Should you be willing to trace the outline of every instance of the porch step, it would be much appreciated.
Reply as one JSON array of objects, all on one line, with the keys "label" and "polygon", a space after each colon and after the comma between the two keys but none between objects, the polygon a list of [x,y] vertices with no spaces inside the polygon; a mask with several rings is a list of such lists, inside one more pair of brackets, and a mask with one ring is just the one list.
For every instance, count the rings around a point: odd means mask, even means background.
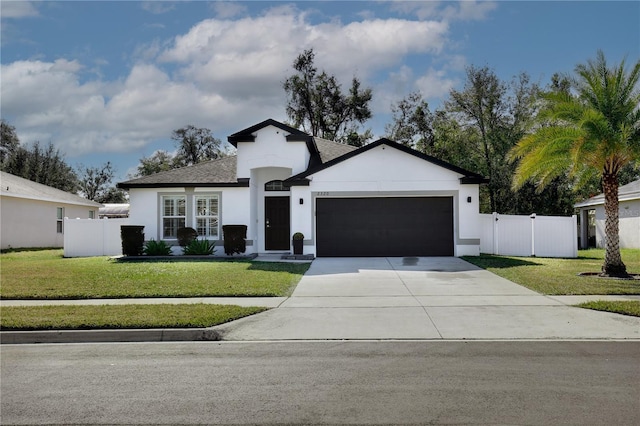
[{"label": "porch step", "polygon": [[315,258],[313,254],[296,255],[294,254],[285,254],[281,256],[281,259],[286,260],[314,260]]}]

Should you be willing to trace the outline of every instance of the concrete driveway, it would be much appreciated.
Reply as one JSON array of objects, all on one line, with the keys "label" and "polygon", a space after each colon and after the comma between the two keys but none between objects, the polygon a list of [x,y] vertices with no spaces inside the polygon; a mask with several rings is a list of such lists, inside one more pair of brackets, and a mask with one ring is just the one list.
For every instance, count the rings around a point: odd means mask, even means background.
[{"label": "concrete driveway", "polygon": [[430,258],[317,258],[303,277],[292,295],[277,308],[258,315],[216,327],[225,340],[401,339],[640,339],[640,318],[630,317],[567,306],[554,298],[539,294],[457,258],[449,257]]}]

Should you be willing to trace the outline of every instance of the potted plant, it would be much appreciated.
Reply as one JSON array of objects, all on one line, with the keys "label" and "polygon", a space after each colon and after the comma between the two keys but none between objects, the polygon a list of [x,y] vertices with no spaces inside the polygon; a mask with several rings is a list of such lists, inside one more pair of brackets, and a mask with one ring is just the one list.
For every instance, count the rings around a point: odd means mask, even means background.
[{"label": "potted plant", "polygon": [[301,232],[297,232],[295,233],[294,233],[292,238],[293,246],[293,250],[295,255],[299,255],[303,254],[303,244],[304,236]]}]

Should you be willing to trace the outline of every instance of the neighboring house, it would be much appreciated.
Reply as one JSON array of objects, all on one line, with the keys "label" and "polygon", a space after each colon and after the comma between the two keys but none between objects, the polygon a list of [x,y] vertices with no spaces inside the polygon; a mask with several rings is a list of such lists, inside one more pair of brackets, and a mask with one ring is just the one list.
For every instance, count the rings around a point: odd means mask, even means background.
[{"label": "neighboring house", "polygon": [[[626,185],[619,187],[619,226],[620,248],[640,248],[640,179]],[[597,247],[602,249],[605,245],[605,225],[604,194],[600,194],[574,205],[580,212],[580,248]]]},{"label": "neighboring house", "polygon": [[123,203],[105,203],[99,210],[99,218],[105,218],[109,219],[118,218],[129,218],[129,204]]},{"label": "neighboring house", "polygon": [[64,218],[97,218],[100,204],[70,193],[0,171],[0,241],[2,249],[36,247],[63,247]]},{"label": "neighboring house", "polygon": [[122,182],[117,186],[129,191],[131,225],[144,225],[145,238],[176,242],[176,231],[183,226],[194,227],[202,237],[222,241],[222,225],[247,225],[247,253],[286,253],[292,250],[292,233],[304,233],[304,253],[319,256],[449,256],[478,255],[480,246],[479,185],[488,181],[481,176],[383,138],[359,149],[315,137],[273,120],[267,120],[227,137],[237,149],[237,155]]}]

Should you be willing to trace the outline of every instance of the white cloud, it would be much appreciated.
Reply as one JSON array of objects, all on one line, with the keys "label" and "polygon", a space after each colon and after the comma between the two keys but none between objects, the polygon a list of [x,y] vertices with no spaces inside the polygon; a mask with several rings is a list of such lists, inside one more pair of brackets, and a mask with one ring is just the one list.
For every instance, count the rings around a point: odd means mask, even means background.
[{"label": "white cloud", "polygon": [[454,9],[450,18],[465,21],[478,20],[482,20],[486,19],[488,13],[497,7],[497,3],[493,1],[486,1],[464,0],[459,3],[459,8],[456,10]]},{"label": "white cloud", "polygon": [[488,13],[497,7],[497,3],[493,1],[462,0],[457,2],[443,1],[392,1],[390,4],[390,10],[406,15],[415,15],[419,20],[432,19],[444,19],[448,21],[460,20],[464,21],[481,20],[485,19]]},{"label": "white cloud", "polygon": [[131,56],[136,60],[126,76],[116,81],[103,81],[77,61],[21,61],[2,65],[2,115],[15,125],[22,140],[29,143],[34,136],[45,142],[51,141],[70,157],[97,152],[133,152],[151,155],[154,141],[167,140],[173,130],[188,124],[212,129],[215,135],[224,140],[228,134],[268,118],[285,121],[285,94],[281,84],[292,72],[291,63],[304,49],[313,48],[316,53],[316,65],[337,77],[346,86],[356,74],[366,86],[372,86],[373,78],[387,75],[389,82],[374,86],[374,112],[388,110],[389,105],[417,87],[425,91],[425,96],[435,96],[447,91],[453,83],[445,74],[442,67],[428,69],[416,82],[415,71],[401,63],[410,55],[446,56],[448,26],[446,22],[399,19],[369,19],[348,23],[337,21],[312,23],[306,14],[288,5],[281,5],[260,16],[235,19],[206,19],[169,42],[153,41],[137,47]]},{"label": "white cloud", "polygon": [[304,13],[292,13],[288,8],[279,8],[260,17],[235,20],[208,19],[197,24],[186,34],[176,37],[173,46],[160,55],[160,61],[184,64],[182,74],[185,79],[192,80],[209,89],[219,88],[228,92],[239,90],[241,95],[270,87],[272,91],[280,90],[281,83],[290,72],[292,62],[304,49],[313,48],[316,54],[316,66],[338,76],[339,80],[349,79],[355,74],[364,79],[378,71],[398,64],[405,55],[420,53],[438,53],[445,47],[448,24],[432,21],[425,22],[395,19],[381,20],[367,20],[345,24],[335,21],[313,25],[308,21]]},{"label": "white cloud", "polygon": [[219,19],[226,19],[235,17],[240,15],[246,12],[247,7],[239,3],[235,2],[220,1],[216,1],[211,4],[211,7],[216,14]]},{"label": "white cloud", "polygon": [[415,83],[417,88],[419,89],[425,99],[444,98],[454,86],[458,83],[457,80],[450,78],[445,70],[436,70],[430,67],[422,76],[417,79]]},{"label": "white cloud", "polygon": [[0,14],[2,18],[22,18],[39,16],[39,13],[33,2],[29,1],[0,1]]}]

